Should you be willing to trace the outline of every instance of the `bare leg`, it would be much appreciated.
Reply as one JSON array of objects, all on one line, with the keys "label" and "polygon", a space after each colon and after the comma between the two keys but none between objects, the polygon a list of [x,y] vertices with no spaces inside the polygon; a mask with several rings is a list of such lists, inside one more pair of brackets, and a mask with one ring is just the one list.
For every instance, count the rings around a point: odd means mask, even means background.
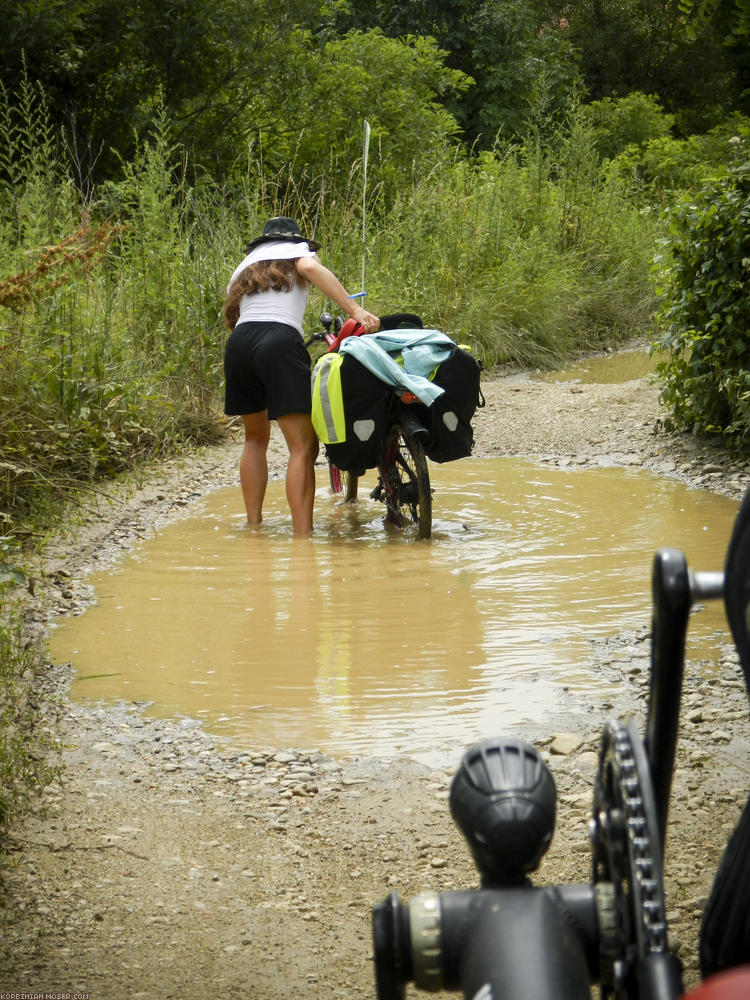
[{"label": "bare leg", "polygon": [[313,529],[313,512],[315,485],[314,463],[319,449],[318,441],[309,415],[297,413],[279,417],[278,422],[286,441],[289,451],[289,457],[286,480],[286,494],[291,513],[294,533],[298,535],[310,535]]},{"label": "bare leg", "polygon": [[261,412],[241,416],[245,429],[245,441],[240,462],[240,481],[249,524],[258,525],[262,522],[262,507],[268,480],[268,471],[266,453],[270,437],[270,424],[265,410]]}]

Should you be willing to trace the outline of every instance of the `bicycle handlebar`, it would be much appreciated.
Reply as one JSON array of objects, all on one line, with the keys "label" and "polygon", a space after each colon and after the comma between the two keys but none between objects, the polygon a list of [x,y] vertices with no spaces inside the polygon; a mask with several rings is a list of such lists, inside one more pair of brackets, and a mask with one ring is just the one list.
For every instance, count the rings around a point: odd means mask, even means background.
[{"label": "bicycle handlebar", "polygon": [[[660,856],[649,855],[650,836],[658,846],[655,816],[645,808],[648,778],[636,745],[637,729],[616,723],[607,729],[602,748],[605,764],[596,781],[614,782],[612,789],[595,788],[595,808],[590,830],[595,860],[593,884],[535,887],[529,881],[551,841],[556,809],[554,780],[538,749],[520,739],[494,739],[475,745],[465,754],[450,786],[450,811],[469,845],[482,881],[478,891],[425,892],[403,905],[395,892],[372,910],[377,1000],[404,1000],[406,984],[412,980],[419,989],[460,991],[467,1000],[589,1000],[592,984],[602,983],[603,995],[654,1000],[674,1000],[682,995],[681,964],[666,946],[666,931],[650,919],[658,910]],[[614,785],[624,781],[627,793],[622,799]]]},{"label": "bicycle handlebar", "polygon": [[534,888],[527,877],[538,865],[551,842],[556,810],[556,792],[551,772],[536,748],[521,739],[494,739],[476,745],[466,752],[450,786],[450,810],[471,850],[482,881],[480,890],[424,893],[404,906],[394,893],[372,911],[378,1000],[402,1000],[408,980],[425,990],[462,990],[465,997],[501,1000],[531,997],[542,1000],[589,1000],[591,982],[597,978],[600,946],[598,893],[593,885]]},{"label": "bicycle handlebar", "polygon": [[329,335],[326,331],[322,331],[311,335],[304,341],[306,347],[311,345],[312,343],[320,341],[326,341]]}]

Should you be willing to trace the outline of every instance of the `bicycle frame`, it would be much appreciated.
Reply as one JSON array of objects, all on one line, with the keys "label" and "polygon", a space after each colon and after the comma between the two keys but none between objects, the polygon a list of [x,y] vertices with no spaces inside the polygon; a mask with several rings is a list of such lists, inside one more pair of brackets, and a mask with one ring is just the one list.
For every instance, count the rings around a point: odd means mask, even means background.
[{"label": "bicycle frame", "polygon": [[693,605],[699,600],[716,599],[723,595],[724,573],[693,573],[689,568],[684,554],[679,550],[663,548],[654,557],[652,579],[652,655],[645,741],[656,801],[662,850],[665,842],[671,785],[677,741],[684,663],[685,644],[689,617]]}]

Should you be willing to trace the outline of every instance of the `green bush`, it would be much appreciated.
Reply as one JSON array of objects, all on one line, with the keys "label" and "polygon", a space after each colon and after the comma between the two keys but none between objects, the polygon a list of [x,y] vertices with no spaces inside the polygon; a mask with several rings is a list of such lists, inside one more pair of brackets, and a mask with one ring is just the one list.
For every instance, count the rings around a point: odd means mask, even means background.
[{"label": "green bush", "polygon": [[663,203],[672,203],[683,191],[700,189],[708,179],[724,175],[734,167],[746,161],[750,155],[750,119],[736,112],[706,134],[690,136],[686,139],[678,139],[667,136],[653,138],[641,146],[630,146],[614,157],[609,170],[623,179],[639,194],[643,193],[648,199]]},{"label": "green bush", "polygon": [[672,213],[672,229],[668,245],[657,261],[662,299],[660,318],[662,332],[654,346],[669,356],[656,367],[663,382],[662,399],[670,409],[672,425],[698,433],[722,436],[730,446],[746,453],[750,451],[750,163],[731,170],[726,177],[706,185],[695,198],[685,199]]},{"label": "green bush", "polygon": [[379,308],[396,307],[401,303],[422,312],[426,320],[474,346],[487,366],[499,364],[550,367],[579,350],[595,348],[645,334],[655,300],[648,280],[657,220],[651,213],[641,213],[628,199],[618,181],[607,182],[587,138],[586,125],[574,119],[551,149],[505,147],[481,154],[474,160],[442,164],[407,190],[373,235],[367,285]]},{"label": "green bush", "polygon": [[668,138],[675,118],[664,111],[656,96],[634,92],[622,98],[606,98],[592,102],[584,107],[583,111],[593,131],[597,150],[603,159],[611,159],[628,147],[640,147],[650,141]]}]

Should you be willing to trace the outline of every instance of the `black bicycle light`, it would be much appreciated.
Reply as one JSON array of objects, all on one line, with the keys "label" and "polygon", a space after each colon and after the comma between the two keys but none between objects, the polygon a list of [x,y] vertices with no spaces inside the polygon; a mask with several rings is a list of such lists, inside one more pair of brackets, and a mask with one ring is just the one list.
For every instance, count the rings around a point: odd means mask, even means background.
[{"label": "black bicycle light", "polygon": [[450,807],[452,816],[467,841],[485,886],[500,886],[517,884],[538,867],[552,840],[556,814],[556,790],[552,774],[538,751],[524,740],[496,738],[479,743],[466,752],[450,787]]}]

